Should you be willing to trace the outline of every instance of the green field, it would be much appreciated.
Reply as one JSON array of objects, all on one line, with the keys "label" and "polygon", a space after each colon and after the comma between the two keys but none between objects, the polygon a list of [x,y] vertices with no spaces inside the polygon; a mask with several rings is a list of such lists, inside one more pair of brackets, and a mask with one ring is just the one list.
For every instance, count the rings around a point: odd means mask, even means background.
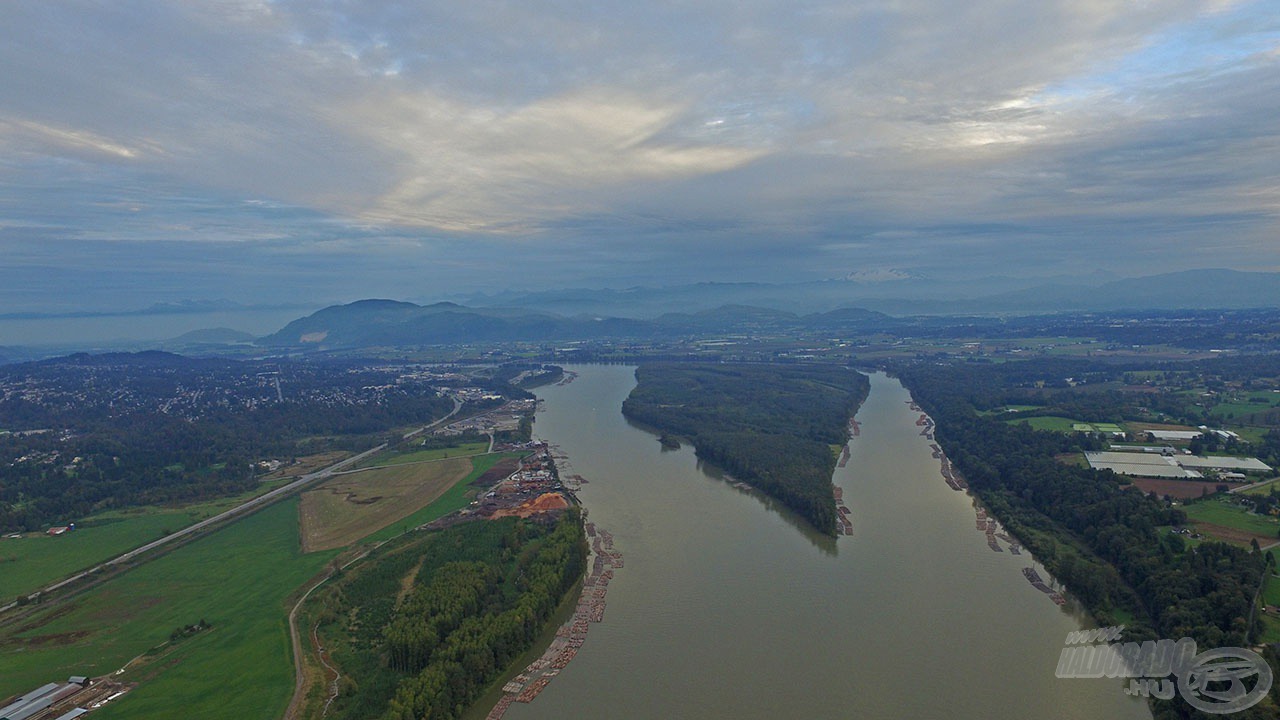
[{"label": "green field", "polygon": [[[1264,630],[1255,640],[1261,643],[1275,643],[1280,642],[1280,616],[1273,614],[1263,613],[1261,617],[1263,622]],[[1280,607],[1280,576],[1273,574],[1268,574],[1263,591],[1263,601],[1267,606]]]},{"label": "green field", "polygon": [[1191,520],[1206,522],[1268,537],[1277,537],[1277,532],[1280,528],[1280,524],[1275,517],[1265,517],[1250,513],[1240,506],[1221,497],[1215,497],[1185,505],[1183,509]]},{"label": "green field", "polygon": [[978,415],[988,415],[1007,412],[1020,412],[1025,413],[1041,409],[1044,406],[1030,405],[1008,405],[1001,407],[984,411],[979,411]]},{"label": "green field", "polygon": [[116,513],[94,517],[91,525],[57,537],[40,534],[16,539],[0,539],[0,601],[9,602],[19,595],[25,595],[47,585],[160,537],[167,531],[172,532],[194,523],[197,517],[186,511],[152,511],[124,515]]},{"label": "green field", "polygon": [[1270,494],[1273,490],[1280,491],[1280,477],[1266,482],[1250,489],[1241,491],[1241,494],[1266,496]]},{"label": "green field", "polygon": [[262,484],[253,491],[237,496],[175,508],[146,507],[109,511],[77,521],[77,531],[60,536],[32,535],[17,539],[0,539],[0,605],[26,594],[144,544],[230,508],[283,483],[277,482]]},{"label": "green field", "polygon": [[1111,433],[1124,432],[1124,428],[1117,424],[1111,423],[1093,423],[1057,416],[1032,416],[1034,417],[1017,418],[1006,420],[1007,424],[1016,424],[1025,423],[1038,430],[1068,433],[1075,432],[1085,432],[1094,433],[1098,432]]},{"label": "green field", "polygon": [[1280,576],[1275,575],[1274,571],[1268,575],[1266,583],[1264,587],[1263,596],[1264,602],[1269,605],[1280,607]]},{"label": "green field", "polygon": [[454,447],[430,449],[407,452],[388,450],[373,456],[360,463],[357,467],[366,468],[387,465],[392,465],[439,460],[446,458],[476,455],[484,453],[488,450],[488,442],[476,442],[472,443],[464,443]]},{"label": "green field", "polygon": [[1073,425],[1081,421],[1055,416],[1035,416],[1037,417],[1018,418],[1005,421],[1010,424],[1020,424],[1025,423],[1034,429],[1039,430],[1069,433],[1073,431]]},{"label": "green field", "polygon": [[186,640],[157,662],[130,669],[120,680],[147,680],[123,699],[97,712],[100,718],[169,718],[181,716],[207,718],[279,717],[289,699],[294,681],[284,599],[323,567],[334,553],[300,554],[297,536],[297,499],[277,504],[133,570],[68,603],[53,606],[35,621],[0,631],[0,697],[74,674],[97,675],[109,673],[166,641],[174,629],[206,619],[213,628]]}]

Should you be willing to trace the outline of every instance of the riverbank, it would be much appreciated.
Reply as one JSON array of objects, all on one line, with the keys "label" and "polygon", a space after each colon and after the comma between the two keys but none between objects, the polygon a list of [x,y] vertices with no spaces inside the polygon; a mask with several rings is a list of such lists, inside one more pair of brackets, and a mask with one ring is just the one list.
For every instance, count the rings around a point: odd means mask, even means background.
[{"label": "riverbank", "polygon": [[[940,473],[946,485],[953,491],[963,492],[972,497],[977,530],[984,534],[987,546],[993,552],[1004,552],[1006,546],[1012,556],[1023,555],[1023,545],[1020,539],[1015,539],[982,504],[980,499],[970,489],[967,483],[937,442],[930,442],[929,446],[933,458],[939,461]],[[1045,594],[1055,605],[1066,605],[1067,599],[1063,591],[1055,589],[1043,580],[1035,568],[1023,567],[1022,572],[1035,588]],[[922,428],[920,434],[930,441],[934,440],[936,423],[913,398],[906,402],[911,411],[920,413],[915,425]]]},{"label": "riverbank", "polygon": [[532,662],[516,677],[504,684],[501,697],[486,716],[486,720],[501,720],[514,702],[531,703],[577,655],[578,651],[585,643],[591,624],[603,622],[608,586],[614,575],[614,570],[623,568],[623,556],[615,548],[612,534],[588,521],[585,525],[585,531],[591,543],[590,571],[581,584],[581,590],[572,617],[556,630],[555,638],[539,658]]}]

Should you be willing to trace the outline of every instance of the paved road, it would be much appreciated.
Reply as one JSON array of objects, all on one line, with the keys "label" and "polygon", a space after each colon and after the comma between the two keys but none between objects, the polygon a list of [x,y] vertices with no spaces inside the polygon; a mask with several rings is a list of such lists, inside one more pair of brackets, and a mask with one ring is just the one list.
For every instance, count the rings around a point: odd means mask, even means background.
[{"label": "paved road", "polygon": [[[310,484],[327,478],[385,449],[387,444],[383,444],[317,471],[301,476],[295,481],[257,497],[217,515],[172,533],[56,583],[45,587],[35,593],[31,597],[57,590],[109,567],[124,563],[144,554],[209,527],[254,511]],[[439,420],[406,434],[405,440],[445,422],[460,410],[463,404],[454,399],[454,408],[450,413]],[[1,614],[18,604],[14,602],[0,607]]]}]

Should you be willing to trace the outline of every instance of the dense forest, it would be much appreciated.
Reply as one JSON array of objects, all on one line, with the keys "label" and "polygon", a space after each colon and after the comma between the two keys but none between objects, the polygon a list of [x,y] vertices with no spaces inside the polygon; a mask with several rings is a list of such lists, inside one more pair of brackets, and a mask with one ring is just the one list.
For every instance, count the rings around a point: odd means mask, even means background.
[{"label": "dense forest", "polygon": [[[893,368],[920,404],[937,421],[936,438],[977,495],[1059,580],[1094,613],[1101,624],[1125,624],[1125,640],[1192,637],[1202,649],[1249,645],[1260,625],[1252,610],[1269,558],[1257,552],[1213,541],[1189,549],[1179,536],[1157,531],[1159,527],[1184,523],[1186,514],[1150,496],[1124,487],[1116,475],[1058,461],[1054,456],[1083,449],[1095,440],[1086,435],[1043,432],[976,412],[1033,396],[1065,404],[1066,397],[1042,390],[1046,379],[1060,378],[1067,363],[1033,362],[998,364],[911,364]],[[1181,700],[1152,706],[1158,717],[1200,717]],[[1274,707],[1258,706],[1237,716],[1245,718],[1274,717]],[[1081,363],[1069,363],[1076,377],[1085,377]],[[1117,371],[1105,366],[1096,369],[1101,377]]]},{"label": "dense forest", "polygon": [[822,532],[834,534],[837,520],[830,479],[836,465],[831,446],[847,442],[848,421],[870,390],[867,377],[844,367],[805,365],[750,365],[644,364],[637,369],[638,383],[622,406],[626,417],[691,441],[699,457],[717,465],[795,510]]},{"label": "dense forest", "polygon": [[587,548],[580,514],[573,509],[554,521],[508,519],[466,523],[426,534],[414,534],[384,546],[359,565],[345,572],[307,604],[330,655],[342,670],[343,680],[337,697],[328,714],[340,720],[445,720],[459,717],[541,634],[553,613],[585,570]]},{"label": "dense forest", "polygon": [[190,501],[250,490],[256,483],[253,461],[270,458],[286,460],[323,451],[365,449],[388,430],[441,417],[453,408],[452,400],[438,395],[434,383],[402,380],[398,371],[349,364],[259,363],[185,358],[163,352],[93,356],[82,355],[0,368],[0,531],[33,530],[50,523],[73,521],[97,510],[131,505]]}]

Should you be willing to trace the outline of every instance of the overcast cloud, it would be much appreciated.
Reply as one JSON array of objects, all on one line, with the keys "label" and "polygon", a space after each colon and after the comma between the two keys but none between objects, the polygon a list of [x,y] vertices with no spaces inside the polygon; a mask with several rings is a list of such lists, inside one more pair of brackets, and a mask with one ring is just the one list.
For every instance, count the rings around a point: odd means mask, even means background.
[{"label": "overcast cloud", "polygon": [[806,280],[889,266],[928,275],[1085,273],[1099,267],[1128,276],[1198,267],[1280,270],[1280,16],[1272,2],[1052,0],[821,2],[400,2],[228,1],[214,2],[20,2],[6,4],[0,38],[0,299],[8,308],[131,306],[187,297],[227,297],[243,302],[350,299],[363,296],[431,297],[501,282],[521,288],[658,284],[696,280]]}]

